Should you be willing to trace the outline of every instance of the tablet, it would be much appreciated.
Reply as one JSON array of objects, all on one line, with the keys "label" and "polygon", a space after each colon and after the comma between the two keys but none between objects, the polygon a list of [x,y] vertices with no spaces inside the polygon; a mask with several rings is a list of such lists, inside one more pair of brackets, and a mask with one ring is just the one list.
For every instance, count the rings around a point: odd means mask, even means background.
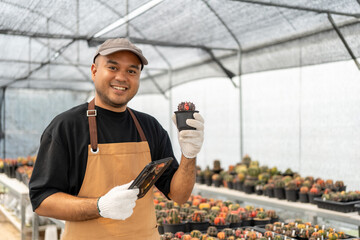
[{"label": "tablet", "polygon": [[138,199],[142,198],[149,190],[154,184],[157,180],[164,172],[171,163],[173,160],[172,156],[167,158],[162,159],[154,161],[153,161],[146,165],[144,168],[136,178],[129,188],[130,189],[138,188],[139,190]]}]

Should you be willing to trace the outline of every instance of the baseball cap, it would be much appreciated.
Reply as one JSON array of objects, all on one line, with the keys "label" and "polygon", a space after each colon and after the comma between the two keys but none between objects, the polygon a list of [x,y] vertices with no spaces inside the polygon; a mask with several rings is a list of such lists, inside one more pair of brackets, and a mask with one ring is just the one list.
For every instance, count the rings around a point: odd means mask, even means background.
[{"label": "baseball cap", "polygon": [[95,62],[96,57],[99,55],[107,55],[120,51],[128,51],[132,52],[139,57],[140,61],[141,61],[142,65],[141,69],[143,69],[143,65],[147,65],[148,63],[147,59],[143,56],[142,51],[127,39],[125,38],[117,38],[115,39],[110,39],[106,40],[103,44],[101,44],[96,53],[94,57],[93,62]]}]

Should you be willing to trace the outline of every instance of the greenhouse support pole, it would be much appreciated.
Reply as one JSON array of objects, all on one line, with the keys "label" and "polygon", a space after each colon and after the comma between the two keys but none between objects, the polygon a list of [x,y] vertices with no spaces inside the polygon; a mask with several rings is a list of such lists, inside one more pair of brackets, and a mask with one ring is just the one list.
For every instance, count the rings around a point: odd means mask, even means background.
[{"label": "greenhouse support pole", "polygon": [[242,57],[240,48],[239,47],[238,55],[239,69],[238,73],[239,79],[238,85],[239,93],[239,132],[240,150],[240,162],[243,156],[243,120],[242,107],[243,103],[242,94],[242,73],[241,75],[242,69],[241,70],[242,61]]},{"label": "greenhouse support pole", "polygon": [[339,37],[347,50],[349,54],[354,61],[354,62],[359,70],[360,70],[360,63],[357,61],[356,56],[355,56],[347,42],[337,26],[331,15],[331,14],[328,13],[328,19],[332,25],[332,26]]},{"label": "greenhouse support pole", "polygon": [[172,139],[173,135],[173,125],[171,117],[172,117],[172,70],[170,67],[168,71],[169,77],[169,114],[170,118],[169,123],[170,139]]}]

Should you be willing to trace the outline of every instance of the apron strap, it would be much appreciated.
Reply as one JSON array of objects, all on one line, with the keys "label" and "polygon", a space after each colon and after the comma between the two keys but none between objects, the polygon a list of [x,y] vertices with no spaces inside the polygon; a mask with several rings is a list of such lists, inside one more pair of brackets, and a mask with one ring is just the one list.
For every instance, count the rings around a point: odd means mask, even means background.
[{"label": "apron strap", "polygon": [[127,107],[128,110],[132,117],[137,129],[141,139],[141,141],[147,141],[144,133],[136,117],[130,108]]},{"label": "apron strap", "polygon": [[89,129],[90,137],[91,149],[93,152],[97,152],[98,150],[98,146],[97,131],[96,118],[97,112],[95,108],[95,98],[90,101],[88,105],[87,115],[89,123]]},{"label": "apron strap", "polygon": [[[90,141],[91,145],[91,149],[93,152],[97,152],[98,150],[97,128],[96,121],[97,112],[95,108],[95,98],[89,102],[88,106],[87,115],[89,123]],[[130,108],[127,108],[136,126],[138,132],[142,141],[147,141],[144,133],[136,117]]]}]

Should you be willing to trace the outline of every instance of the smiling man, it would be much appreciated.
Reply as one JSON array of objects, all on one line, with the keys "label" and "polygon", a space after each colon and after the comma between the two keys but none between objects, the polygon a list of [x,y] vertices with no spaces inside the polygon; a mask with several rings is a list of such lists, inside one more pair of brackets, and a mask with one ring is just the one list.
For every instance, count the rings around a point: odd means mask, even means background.
[{"label": "smiling man", "polygon": [[[137,199],[138,189],[128,189],[132,181],[149,162],[168,157],[175,158],[169,136],[155,118],[147,114],[133,110],[127,107],[128,102],[135,96],[139,88],[141,71],[148,62],[140,49],[124,38],[106,40],[95,54],[91,68],[92,78],[95,88],[95,98],[89,103],[84,103],[58,115],[45,130],[42,136],[37,158],[29,185],[31,202],[34,210],[39,215],[66,220],[65,228],[62,239],[108,239],[159,239],[153,200],[153,191],[149,191],[143,198]],[[178,139],[182,152],[180,164],[175,160],[154,185],[165,195],[180,204],[184,203],[189,197],[195,182],[195,174],[196,156],[200,151],[203,141],[204,120],[200,114],[195,113],[193,118],[186,122],[196,130],[184,130],[178,133]]]}]

